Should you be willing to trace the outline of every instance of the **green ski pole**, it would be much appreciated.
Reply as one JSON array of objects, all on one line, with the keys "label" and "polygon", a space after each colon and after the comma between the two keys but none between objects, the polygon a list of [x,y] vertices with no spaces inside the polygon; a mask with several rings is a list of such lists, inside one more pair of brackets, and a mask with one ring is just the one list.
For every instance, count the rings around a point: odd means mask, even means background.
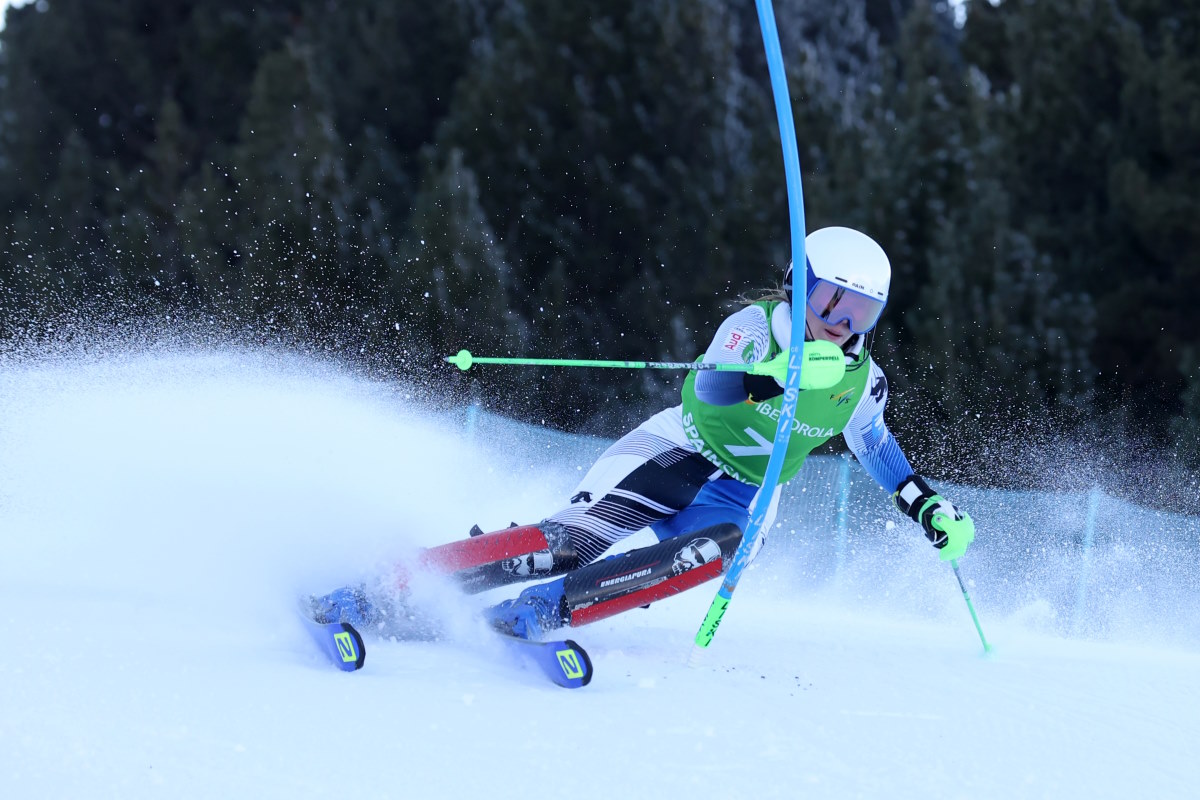
[{"label": "green ski pole", "polygon": [[958,582],[976,629],[981,640],[985,653],[989,653],[993,649],[986,639],[982,629],[972,601],[961,575],[957,561],[952,559],[950,563]]},{"label": "green ski pole", "polygon": [[[729,371],[773,376],[782,383],[785,379],[788,366],[787,358],[777,358],[770,361],[747,364],[697,362],[668,362],[613,360],[478,357],[465,350],[460,350],[456,355],[445,357],[446,361],[466,371],[476,364],[606,368]],[[819,389],[831,387],[841,381],[845,372],[845,356],[839,346],[827,341],[804,342],[801,389]]]}]

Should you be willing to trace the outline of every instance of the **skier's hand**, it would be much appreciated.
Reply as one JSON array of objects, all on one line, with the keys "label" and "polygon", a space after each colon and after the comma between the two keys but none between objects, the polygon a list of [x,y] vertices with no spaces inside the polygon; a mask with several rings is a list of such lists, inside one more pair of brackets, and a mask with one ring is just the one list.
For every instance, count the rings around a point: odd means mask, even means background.
[{"label": "skier's hand", "polygon": [[939,551],[939,558],[944,561],[955,560],[962,556],[974,539],[974,524],[971,518],[938,494],[919,476],[914,474],[902,481],[893,495],[893,500],[897,508],[921,525],[927,538]]},{"label": "skier's hand", "polygon": [[783,350],[773,358],[753,364],[750,373],[757,376],[768,376],[774,379],[782,389],[785,381],[789,360],[789,350]]},{"label": "skier's hand", "polygon": [[751,369],[743,376],[743,385],[751,401],[756,403],[766,401],[782,394],[789,362],[789,354],[788,350],[783,350],[773,358],[751,364]]},{"label": "skier's hand", "polygon": [[974,539],[975,533],[974,523],[970,516],[946,501],[941,501],[954,510],[954,516],[935,511],[931,517],[929,525],[926,529],[927,535],[930,528],[940,533],[941,539],[930,539],[935,547],[939,548],[939,558],[943,561],[957,560],[964,554]]},{"label": "skier's hand", "polygon": [[[840,347],[831,342],[820,340],[818,341],[806,341],[802,347],[800,381],[799,386],[801,390],[825,389],[840,383],[845,375],[846,363],[845,356]],[[790,352],[784,349],[773,358],[752,364],[749,373],[754,376],[771,377],[781,389],[786,381]]]}]

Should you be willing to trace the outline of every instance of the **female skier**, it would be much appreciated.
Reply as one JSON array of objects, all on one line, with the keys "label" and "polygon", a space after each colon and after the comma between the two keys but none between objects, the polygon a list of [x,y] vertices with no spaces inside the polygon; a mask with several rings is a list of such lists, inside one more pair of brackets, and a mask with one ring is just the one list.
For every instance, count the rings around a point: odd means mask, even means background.
[{"label": "female skier", "polygon": [[[539,523],[488,533],[473,529],[471,538],[427,550],[420,561],[424,568],[452,575],[468,593],[515,582],[561,576],[528,588],[487,611],[490,622],[501,631],[531,640],[564,625],[578,626],[676,594],[720,575],[728,568],[749,521],[749,508],[760,490],[780,415],[783,387],[771,376],[721,371],[691,371],[683,386],[681,404],[658,413],[614,443],[585,475],[565,507]],[[840,346],[847,362],[843,379],[828,389],[801,391],[781,476],[755,546],[760,546],[774,519],[783,485],[796,475],[811,451],[839,433],[870,475],[890,494],[896,506],[920,525],[943,561],[961,557],[974,538],[973,520],[935,492],[914,470],[882,419],[887,399],[887,381],[866,346],[887,301],[892,268],[882,248],[866,234],[842,226],[816,230],[805,238],[807,265],[802,291],[806,340],[827,340]],[[787,357],[792,324],[793,269],[789,264],[779,296],[750,304],[723,320],[703,361],[747,364]],[[317,619],[386,628],[393,604],[372,599],[361,586],[313,599]],[[659,543],[603,559],[610,546],[647,526],[658,536]]]}]

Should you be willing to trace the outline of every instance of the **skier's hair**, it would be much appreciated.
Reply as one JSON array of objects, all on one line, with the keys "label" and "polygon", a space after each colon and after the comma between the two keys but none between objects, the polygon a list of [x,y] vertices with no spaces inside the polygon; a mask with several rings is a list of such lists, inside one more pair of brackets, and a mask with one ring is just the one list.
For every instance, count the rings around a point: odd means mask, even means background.
[{"label": "skier's hair", "polygon": [[728,301],[727,305],[734,310],[760,302],[787,302],[788,298],[786,292],[781,285],[767,289],[751,290],[740,295],[734,300]]}]

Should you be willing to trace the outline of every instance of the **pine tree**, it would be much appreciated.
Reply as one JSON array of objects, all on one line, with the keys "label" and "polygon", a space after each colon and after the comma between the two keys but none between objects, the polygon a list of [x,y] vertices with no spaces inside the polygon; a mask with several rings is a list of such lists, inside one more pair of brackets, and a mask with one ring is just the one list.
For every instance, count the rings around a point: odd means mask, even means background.
[{"label": "pine tree", "polygon": [[333,320],[350,312],[375,277],[356,270],[352,258],[355,243],[342,144],[332,124],[326,100],[313,81],[310,54],[301,46],[291,44],[266,56],[260,63],[237,145],[233,148],[231,173],[239,196],[231,199],[223,220],[242,259],[226,275],[237,294],[253,308],[283,315],[298,313],[301,321]]},{"label": "pine tree", "polygon": [[1010,144],[1003,180],[1013,194],[1013,226],[1027,235],[1041,256],[1039,270],[1095,307],[1095,324],[1089,357],[1098,376],[1095,400],[1100,411],[1126,405],[1161,438],[1166,418],[1153,412],[1171,408],[1183,386],[1178,371],[1179,346],[1192,338],[1183,299],[1197,272],[1194,192],[1184,188],[1196,181],[1197,3],[1071,1],[1059,3],[974,4],[967,22],[968,54],[988,80],[998,114],[997,128]]},{"label": "pine tree", "polygon": [[361,231],[363,251],[358,255],[385,271],[402,269],[399,240],[406,234],[425,166],[420,151],[432,141],[437,126],[448,111],[458,82],[469,65],[471,44],[492,13],[493,0],[450,0],[432,5],[390,0],[338,0],[313,4],[297,39],[310,48],[313,79],[329,102],[329,112],[339,138],[345,143],[344,157],[356,225]]},{"label": "pine tree", "polygon": [[[545,355],[588,357],[692,357],[697,353],[696,328],[711,326],[718,295],[759,284],[776,272],[761,242],[742,239],[738,232],[753,225],[763,199],[752,197],[753,171],[747,159],[751,136],[745,98],[749,89],[738,65],[739,27],[723,3],[684,4],[675,0],[586,6],[531,0],[506,5],[476,50],[476,61],[462,83],[437,141],[440,149],[457,148],[479,181],[481,203],[514,268],[524,277],[514,298],[519,315],[530,321]],[[540,403],[579,391],[577,378],[555,373],[534,397]],[[647,402],[657,405],[676,394],[678,384],[655,376],[660,387]],[[643,387],[644,376],[612,376],[613,392]]]},{"label": "pine tree", "polygon": [[442,160],[429,151],[430,164],[411,222],[412,234],[401,246],[406,268],[391,275],[392,291],[405,311],[413,341],[427,357],[450,354],[464,347],[479,352],[513,352],[529,344],[522,321],[514,311],[515,278],[481,206],[478,181],[463,161],[461,152],[451,150]]},{"label": "pine tree", "polygon": [[9,242],[37,254],[48,272],[59,271],[57,302],[70,306],[90,295],[155,293],[163,283],[189,283],[196,278],[189,265],[197,254],[179,252],[179,201],[236,132],[253,69],[264,46],[280,39],[300,1],[272,0],[251,11],[235,1],[161,3],[150,0],[62,0],[40,9],[31,5],[12,10],[4,36],[0,104],[8,113],[0,142],[1,212],[10,221]]}]

